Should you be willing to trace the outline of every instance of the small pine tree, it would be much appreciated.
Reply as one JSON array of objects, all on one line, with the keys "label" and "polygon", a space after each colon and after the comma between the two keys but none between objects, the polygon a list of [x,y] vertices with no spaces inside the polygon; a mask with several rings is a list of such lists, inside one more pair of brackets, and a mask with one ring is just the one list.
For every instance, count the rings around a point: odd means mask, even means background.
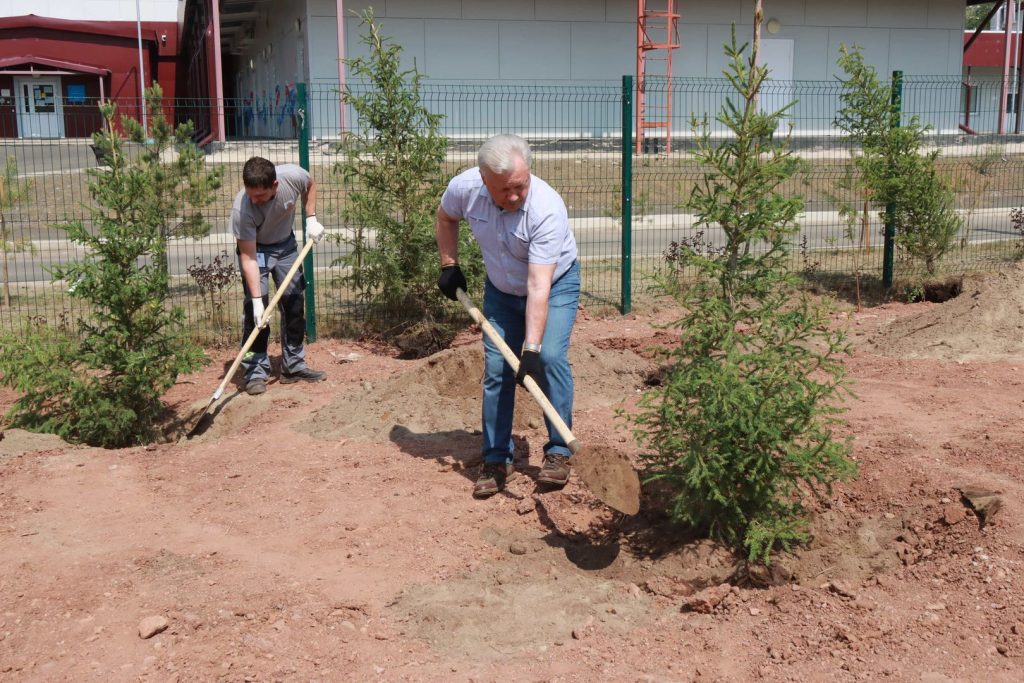
[{"label": "small pine tree", "polygon": [[836,402],[846,387],[839,357],[848,351],[841,334],[830,329],[826,310],[795,288],[796,276],[788,270],[790,242],[803,201],[782,196],[779,188],[800,168],[786,141],[773,138],[786,108],[775,112],[758,112],[757,96],[768,69],[756,66],[756,52],[744,58],[745,46],[737,48],[734,29],[732,43],[724,47],[730,63],[725,74],[741,99],[738,105],[729,97],[716,119],[732,133],[718,144],[711,136],[707,118],[692,121],[698,142],[697,161],[711,169],[694,189],[687,204],[697,215],[697,225],[719,225],[726,239],[723,250],[680,249],[673,255],[698,275],[688,289],[667,281],[664,288],[682,304],[685,314],[669,326],[679,331],[680,343],[667,352],[667,371],[662,385],[645,393],[632,417],[634,435],[642,447],[647,480],[661,482],[668,494],[670,518],[744,551],[750,561],[769,561],[772,552],[806,540],[806,512],[801,499],[855,473],[846,443],[835,440],[832,428],[842,408]]},{"label": "small pine tree", "polygon": [[[168,308],[169,279],[166,267],[167,237],[185,234],[201,234],[208,229],[199,210],[218,183],[218,175],[202,173],[193,161],[201,158],[190,142],[191,126],[181,125],[173,132],[160,112],[160,90],[156,87],[146,91],[154,121],[148,142],[139,123],[123,116],[118,123],[114,104],[100,105],[106,128],[92,137],[109,163],[108,169],[91,169],[91,229],[79,220],[61,226],[72,241],[86,248],[88,258],[54,268],[54,277],[67,283],[70,296],[87,302],[89,314],[79,319],[76,337],[45,326],[26,338],[7,337],[0,343],[0,382],[21,392],[8,414],[12,425],[36,431],[52,432],[68,440],[106,447],[119,447],[153,440],[164,409],[161,398],[181,373],[196,369],[204,359],[203,352],[184,336],[184,311],[179,307]],[[122,129],[147,148],[133,159],[125,153]],[[178,150],[176,161],[159,161],[174,145]],[[184,213],[186,217],[175,222],[169,217]]]},{"label": "small pine tree", "polygon": [[[865,63],[859,47],[848,48],[842,44],[838,64],[849,77],[840,80],[844,88],[835,124],[844,131],[855,150],[853,164],[857,175],[847,183],[857,197],[866,197],[868,203],[894,222],[896,244],[912,258],[923,263],[929,275],[934,274],[942,257],[954,246],[962,221],[955,209],[955,194],[949,179],[939,173],[937,167],[938,150],[922,154],[925,133],[929,130],[915,115],[901,125],[886,88],[880,83],[875,69]],[[840,212],[850,217],[857,208],[840,204]],[[892,209],[891,215],[885,215],[886,206]]]},{"label": "small pine tree", "polygon": [[5,306],[9,307],[11,303],[9,277],[9,253],[31,250],[31,242],[23,239],[15,239],[9,232],[7,219],[9,212],[26,197],[31,188],[31,182],[19,179],[17,161],[14,156],[7,156],[3,173],[0,177],[0,251],[2,258],[3,302]]},{"label": "small pine tree", "polygon": [[[381,34],[381,26],[375,22],[371,8],[360,15],[367,32],[360,39],[369,49],[369,56],[345,60],[355,82],[370,86],[364,92],[347,85],[341,100],[355,111],[358,129],[349,136],[344,147],[345,159],[336,169],[350,189],[343,217],[355,228],[354,235],[342,239],[352,250],[340,260],[352,270],[345,280],[355,288],[362,301],[389,309],[396,306],[408,324],[431,320],[446,307],[436,290],[438,267],[434,229],[437,208],[448,179],[444,167],[448,141],[439,131],[442,116],[431,112],[421,103],[421,76],[415,69],[401,70],[401,48]],[[471,287],[483,281],[478,247],[465,230],[460,232],[460,251],[465,272]],[[371,243],[366,231],[371,229],[376,233]]]}]

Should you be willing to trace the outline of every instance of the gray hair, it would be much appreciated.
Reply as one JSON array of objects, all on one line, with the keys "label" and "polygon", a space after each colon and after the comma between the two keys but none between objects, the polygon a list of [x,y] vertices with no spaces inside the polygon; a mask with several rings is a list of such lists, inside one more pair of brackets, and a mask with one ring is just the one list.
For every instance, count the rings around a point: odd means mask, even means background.
[{"label": "gray hair", "polygon": [[517,157],[522,159],[529,169],[532,155],[529,145],[526,140],[516,135],[508,134],[500,134],[490,138],[481,145],[478,152],[478,165],[481,170],[485,170],[498,175],[504,175],[513,171],[515,167],[515,161]]}]

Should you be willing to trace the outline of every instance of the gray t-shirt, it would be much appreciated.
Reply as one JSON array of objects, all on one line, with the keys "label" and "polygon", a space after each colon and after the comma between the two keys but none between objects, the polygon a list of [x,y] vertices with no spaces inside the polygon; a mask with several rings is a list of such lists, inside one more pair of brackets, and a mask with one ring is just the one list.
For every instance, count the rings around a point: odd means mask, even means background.
[{"label": "gray t-shirt", "polygon": [[296,164],[282,164],[275,167],[278,183],[277,192],[272,199],[259,206],[253,205],[243,189],[236,196],[232,208],[230,224],[232,233],[237,240],[254,240],[259,244],[278,244],[293,235],[294,217],[299,199],[309,188],[311,176],[306,170]]},{"label": "gray t-shirt", "polygon": [[577,245],[568,220],[565,204],[558,192],[537,176],[531,175],[529,191],[523,207],[516,211],[505,211],[495,204],[483,183],[478,167],[472,167],[451,180],[440,202],[442,210],[450,217],[467,221],[481,249],[488,278],[500,291],[517,296],[527,295],[528,264],[556,264],[553,280],[558,279],[572,266],[577,257]]}]

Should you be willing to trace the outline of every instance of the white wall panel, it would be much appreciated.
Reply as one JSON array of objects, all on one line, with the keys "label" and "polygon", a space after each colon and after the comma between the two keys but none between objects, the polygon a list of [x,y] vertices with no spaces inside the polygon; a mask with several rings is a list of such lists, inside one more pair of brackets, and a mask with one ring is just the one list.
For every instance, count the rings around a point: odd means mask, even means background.
[{"label": "white wall panel", "polygon": [[707,77],[707,60],[708,26],[699,24],[684,24],[679,27],[680,39],[680,47],[673,56],[673,74],[682,77]]},{"label": "white wall panel", "polygon": [[745,13],[753,15],[753,3],[737,0],[721,0],[716,2],[708,2],[692,3],[680,2],[678,10],[681,16],[680,21],[688,23],[725,24],[740,23]]},{"label": "white wall panel", "polygon": [[897,3],[890,0],[868,0],[867,26],[899,28],[913,28],[926,26],[928,13],[928,0],[903,0]]},{"label": "white wall panel", "polygon": [[567,79],[571,78],[570,59],[571,25],[567,22],[531,22],[505,21],[499,23],[499,40],[500,78],[513,80],[526,79]]},{"label": "white wall panel", "polygon": [[785,25],[775,37],[788,37],[794,39],[794,80],[803,80],[818,81],[827,80],[829,76],[829,64],[835,62],[838,53],[828,54],[828,29],[821,27],[806,27],[802,26],[790,27]]},{"label": "white wall panel", "polygon": [[[389,39],[391,43],[401,46],[402,50],[400,58],[403,69],[411,69],[414,65],[423,74],[427,58],[425,44],[425,21],[420,19],[383,18],[375,16],[375,20],[382,26],[381,34]],[[369,55],[369,48],[361,41],[365,28],[357,18],[349,18],[345,23],[346,58]],[[329,29],[336,33],[335,23],[331,22]]]},{"label": "white wall panel", "polygon": [[905,74],[926,75],[940,75],[944,73],[948,55],[947,31],[933,29],[891,29],[890,34],[891,38],[889,62],[889,70],[902,70]]},{"label": "white wall panel", "polygon": [[422,18],[450,18],[455,19],[462,18],[462,0],[386,0],[386,16],[391,17]]},{"label": "white wall panel", "polygon": [[[806,9],[808,0],[764,0],[763,4],[764,18],[766,22],[772,18],[779,20],[784,26],[795,25],[804,25],[806,21]],[[753,16],[752,3],[743,3],[744,23],[753,24]]]},{"label": "white wall panel", "polygon": [[635,34],[622,24],[601,24],[580,22],[572,24],[572,68],[571,75],[572,79],[591,80],[617,80],[624,74],[631,74],[635,72]]},{"label": "white wall panel", "polygon": [[[535,18],[535,0],[505,0],[499,2],[466,0],[463,4],[462,15],[464,19],[488,19],[531,20]],[[554,0],[536,0],[540,2],[551,2]]]},{"label": "white wall panel", "polygon": [[605,0],[541,0],[536,3],[536,19],[541,20],[568,21],[591,21],[604,22],[606,17],[605,6]]},{"label": "white wall panel", "polygon": [[965,16],[965,5],[963,0],[930,0],[928,7],[928,17],[927,28],[942,28],[963,31]]},{"label": "white wall panel", "polygon": [[867,21],[867,0],[840,0],[836,2],[809,2],[806,9],[806,21],[807,25],[824,26],[865,26]]},{"label": "white wall panel", "polygon": [[497,21],[466,21],[454,22],[429,19],[426,23],[425,58],[424,71],[433,79],[498,79],[500,72],[498,61],[499,25]]}]

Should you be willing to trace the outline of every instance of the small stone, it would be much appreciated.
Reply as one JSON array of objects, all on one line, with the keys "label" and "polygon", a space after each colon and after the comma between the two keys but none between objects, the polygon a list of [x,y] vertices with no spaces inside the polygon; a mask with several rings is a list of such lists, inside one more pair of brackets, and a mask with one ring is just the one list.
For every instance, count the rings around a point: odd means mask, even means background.
[{"label": "small stone", "polygon": [[702,613],[709,613],[715,610],[723,601],[730,592],[732,587],[728,584],[721,584],[721,585],[708,588],[686,598],[683,602],[680,610],[684,612],[690,611]]},{"label": "small stone", "polygon": [[948,504],[943,507],[942,516],[942,521],[949,526],[953,526],[964,520],[966,517],[966,510],[962,504]]},{"label": "small stone", "polygon": [[1021,635],[1024,631],[1024,624],[1018,623],[1014,623],[1011,628],[1012,633],[1016,635]]},{"label": "small stone", "polygon": [[996,647],[997,652],[1002,655],[1007,656],[1009,652],[1009,650],[1007,646],[1003,644],[997,644]]},{"label": "small stone", "polygon": [[933,603],[925,605],[925,609],[931,611],[944,611],[947,607],[942,603]]},{"label": "small stone", "polygon": [[162,632],[168,628],[169,624],[166,618],[158,615],[154,615],[146,618],[141,621],[138,626],[138,632],[141,639],[148,639]]},{"label": "small stone", "polygon": [[749,610],[750,615],[753,616],[757,616],[761,614],[761,610],[760,609],[755,607],[751,607]]},{"label": "small stone", "polygon": [[855,592],[844,583],[839,581],[831,581],[828,585],[829,590],[843,597],[852,599],[857,597]]},{"label": "small stone", "polygon": [[523,515],[528,514],[536,509],[536,502],[531,498],[525,498],[518,503],[516,510],[519,515]]},{"label": "small stone", "polygon": [[513,541],[509,547],[509,552],[514,555],[525,555],[528,551],[526,544],[520,541]]}]

